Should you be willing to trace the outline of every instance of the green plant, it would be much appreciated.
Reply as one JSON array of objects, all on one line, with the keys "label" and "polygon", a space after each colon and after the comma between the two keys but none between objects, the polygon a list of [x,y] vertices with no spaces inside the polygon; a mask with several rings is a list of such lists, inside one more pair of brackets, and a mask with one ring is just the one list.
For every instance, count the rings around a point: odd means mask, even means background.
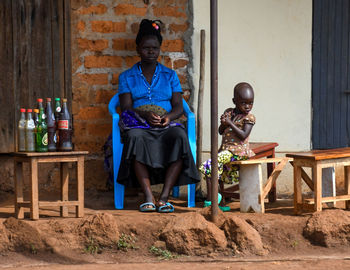
[{"label": "green plant", "polygon": [[98,253],[101,253],[101,250],[98,244],[95,244],[93,238],[90,238],[89,241],[88,245],[85,247],[84,252],[87,253],[94,254]]},{"label": "green plant", "polygon": [[150,252],[157,256],[160,259],[164,260],[168,260],[177,258],[177,255],[172,254],[169,250],[164,250],[160,248],[154,247],[156,246],[151,246],[149,250],[150,250]]},{"label": "green plant", "polygon": [[37,254],[37,250],[34,245],[34,244],[31,243],[30,246],[30,252],[33,254]]},{"label": "green plant", "polygon": [[291,242],[291,246],[294,248],[296,248],[298,245],[299,244],[297,240],[293,240],[295,241]]},{"label": "green plant", "polygon": [[136,249],[138,248],[135,244],[137,240],[137,239],[135,236],[131,235],[129,235],[122,233],[117,243],[118,250],[121,250],[126,251],[129,249]]}]

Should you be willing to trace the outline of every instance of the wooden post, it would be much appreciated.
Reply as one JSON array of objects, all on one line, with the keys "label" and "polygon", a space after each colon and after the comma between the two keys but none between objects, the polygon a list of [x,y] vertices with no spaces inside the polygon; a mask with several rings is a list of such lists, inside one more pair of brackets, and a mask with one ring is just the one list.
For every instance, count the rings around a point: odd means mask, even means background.
[{"label": "wooden post", "polygon": [[38,162],[36,158],[32,158],[30,161],[30,179],[31,189],[30,187],[31,198],[30,215],[32,220],[38,220],[39,218],[39,204],[38,185]]},{"label": "wooden post", "polygon": [[203,94],[204,90],[205,74],[205,30],[202,29],[200,32],[200,70],[199,87],[198,94],[197,115],[197,136],[196,140],[197,144],[197,158],[196,156],[197,169],[202,163],[202,127],[203,105]]},{"label": "wooden post", "polygon": [[[61,186],[61,198],[62,202],[64,201],[68,201],[68,196],[69,178],[68,164],[67,162],[64,162],[60,163],[60,168]],[[66,206],[61,206],[60,209],[60,213],[62,217],[68,217],[68,207]]]}]

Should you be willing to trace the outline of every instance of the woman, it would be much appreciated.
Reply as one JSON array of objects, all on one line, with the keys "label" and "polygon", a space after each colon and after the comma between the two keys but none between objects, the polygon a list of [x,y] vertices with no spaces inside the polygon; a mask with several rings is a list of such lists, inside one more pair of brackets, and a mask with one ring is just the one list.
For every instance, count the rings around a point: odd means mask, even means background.
[{"label": "woman", "polygon": [[[145,212],[153,211],[164,212],[173,212],[174,208],[168,201],[169,194],[174,185],[185,185],[199,182],[200,179],[193,160],[186,133],[182,125],[172,121],[182,115],[183,111],[182,102],[182,89],[178,78],[175,72],[157,62],[159,56],[162,39],[159,21],[153,21],[145,19],[140,22],[139,31],[136,38],[137,51],[141,60],[130,69],[120,74],[118,89],[122,114],[120,125],[123,132],[124,145],[122,159],[117,181],[126,186],[135,186],[140,185],[145,195],[145,203],[140,205],[140,211]],[[151,185],[160,183],[164,184],[157,203],[151,190]]]}]

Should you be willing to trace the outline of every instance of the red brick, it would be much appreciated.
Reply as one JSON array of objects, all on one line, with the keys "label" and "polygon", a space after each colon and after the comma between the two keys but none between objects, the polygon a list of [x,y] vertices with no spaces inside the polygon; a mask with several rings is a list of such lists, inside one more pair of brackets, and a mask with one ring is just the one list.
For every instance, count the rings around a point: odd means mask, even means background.
[{"label": "red brick", "polygon": [[80,79],[90,85],[107,85],[108,83],[108,74],[104,73],[100,73],[102,74],[79,74]]},{"label": "red brick", "polygon": [[110,100],[116,93],[116,91],[114,90],[97,90],[96,93],[95,102],[99,104],[108,104]]},{"label": "red brick", "polygon": [[96,6],[92,6],[85,8],[83,8],[80,10],[79,11],[80,14],[98,14],[100,15],[106,13],[107,9],[106,5],[100,4]]},{"label": "red brick", "polygon": [[135,39],[114,39],[113,42],[112,48],[115,50],[132,51],[136,51],[136,46]]},{"label": "red brick", "polygon": [[161,47],[162,51],[173,52],[183,52],[184,50],[184,41],[182,40],[176,39],[178,40],[164,40]]},{"label": "red brick", "polygon": [[107,48],[108,48],[108,40],[104,39],[100,40],[95,40],[81,39],[77,39],[79,48],[86,50],[93,51],[101,51]]},{"label": "red brick", "polygon": [[77,24],[77,30],[81,32],[85,31],[85,28],[86,26],[84,21],[79,21]]},{"label": "red brick", "polygon": [[95,68],[114,67],[122,67],[122,57],[118,56],[85,56],[85,67],[88,68]]},{"label": "red brick", "polygon": [[183,84],[187,82],[187,76],[178,74],[179,79],[181,84]]},{"label": "red brick", "polygon": [[119,76],[119,74],[112,74],[112,79],[111,83],[114,84],[118,84]]},{"label": "red brick", "polygon": [[164,65],[167,67],[172,69],[173,68],[172,65],[172,61],[170,57],[168,56],[162,56],[163,64]]},{"label": "red brick", "polygon": [[138,56],[128,56],[126,57],[125,58],[125,62],[127,67],[131,67],[135,64],[140,61],[140,57]]},{"label": "red brick", "polygon": [[111,132],[112,128],[112,124],[110,123],[88,123],[87,125],[87,129],[89,134],[95,136],[107,138],[108,136]]},{"label": "red brick", "polygon": [[179,60],[175,60],[174,63],[174,67],[173,67],[174,69],[183,68],[187,66],[188,62],[188,60],[182,59],[177,59]]},{"label": "red brick", "polygon": [[146,7],[140,8],[130,4],[118,4],[114,9],[116,15],[132,15],[145,16],[147,9]]},{"label": "red brick", "polygon": [[80,109],[78,114],[76,115],[75,119],[82,120],[101,119],[102,119],[106,118],[109,114],[107,108],[107,106],[103,107],[87,107]]},{"label": "red brick", "polygon": [[155,6],[154,8],[153,6],[153,12],[155,17],[167,16],[170,17],[179,17],[186,18],[187,16],[183,8],[175,7],[167,6],[169,7],[163,7],[159,8]]},{"label": "red brick", "polygon": [[184,23],[186,24],[170,24],[169,27],[170,30],[176,33],[181,32],[185,32],[188,28],[188,23]]},{"label": "red brick", "polygon": [[92,21],[91,23],[91,27],[92,31],[97,32],[104,33],[121,32],[125,32],[126,30],[126,22],[121,22],[103,21]]}]

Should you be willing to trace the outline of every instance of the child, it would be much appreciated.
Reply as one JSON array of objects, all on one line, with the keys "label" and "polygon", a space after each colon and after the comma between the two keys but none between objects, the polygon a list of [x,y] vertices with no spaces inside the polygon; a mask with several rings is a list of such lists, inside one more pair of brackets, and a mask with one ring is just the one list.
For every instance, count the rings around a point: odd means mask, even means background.
[{"label": "child", "polygon": [[[229,164],[232,161],[247,159],[255,155],[249,146],[248,138],[255,122],[255,116],[250,113],[253,106],[254,98],[254,92],[252,86],[247,83],[243,82],[236,85],[234,89],[234,96],[232,100],[236,107],[226,109],[220,119],[219,134],[222,135],[222,143],[218,155],[218,171],[219,181],[223,181],[224,183],[231,184],[238,181],[238,166]],[[211,206],[211,159],[209,159],[201,165],[199,169],[205,176],[207,184],[207,199],[204,203],[204,207]],[[219,206],[222,211],[229,211],[231,208],[224,206]],[[221,200],[221,193],[218,196],[219,205]]]}]

